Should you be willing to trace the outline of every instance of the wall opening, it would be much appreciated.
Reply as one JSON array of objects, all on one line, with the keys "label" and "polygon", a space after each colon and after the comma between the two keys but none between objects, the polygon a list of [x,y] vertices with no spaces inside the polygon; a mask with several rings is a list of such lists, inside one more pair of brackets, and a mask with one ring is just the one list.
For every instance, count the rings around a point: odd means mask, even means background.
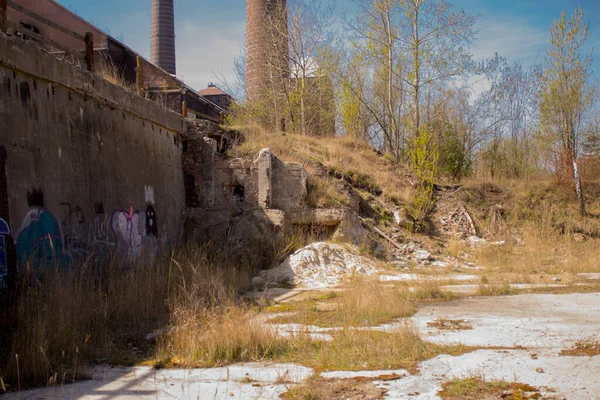
[{"label": "wall opening", "polygon": [[236,185],[234,188],[233,192],[233,196],[234,200],[239,202],[243,202],[245,195],[245,190],[244,186],[240,185]]}]

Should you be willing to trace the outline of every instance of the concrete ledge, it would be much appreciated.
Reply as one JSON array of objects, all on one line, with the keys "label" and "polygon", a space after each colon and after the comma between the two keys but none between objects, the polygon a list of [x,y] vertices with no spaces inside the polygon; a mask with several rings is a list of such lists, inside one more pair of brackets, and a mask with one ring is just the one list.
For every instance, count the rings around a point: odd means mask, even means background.
[{"label": "concrete ledge", "polygon": [[143,98],[117,85],[110,83],[101,77],[66,62],[59,60],[56,56],[43,52],[33,43],[28,43],[19,38],[0,33],[0,66],[11,69],[17,73],[21,73],[65,88],[82,96],[104,102],[109,106],[139,117],[173,132],[180,133],[184,132],[187,128],[184,118],[178,114],[160,107],[152,101]]}]

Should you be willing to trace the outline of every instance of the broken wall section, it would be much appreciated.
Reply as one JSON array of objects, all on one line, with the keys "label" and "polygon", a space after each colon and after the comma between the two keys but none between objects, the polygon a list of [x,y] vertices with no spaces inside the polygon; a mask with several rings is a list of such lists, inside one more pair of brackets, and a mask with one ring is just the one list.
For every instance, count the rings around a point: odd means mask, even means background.
[{"label": "broken wall section", "polygon": [[187,239],[194,242],[211,242],[225,243],[231,249],[247,247],[251,251],[257,248],[257,243],[273,242],[284,232],[299,228],[320,226],[328,237],[360,243],[365,237],[357,211],[349,208],[331,209],[310,209],[305,202],[307,194],[307,173],[302,164],[283,162],[268,149],[262,149],[254,160],[228,158],[225,151],[219,152],[216,147],[227,148],[231,133],[222,131],[214,124],[205,121],[201,124],[190,123],[184,139],[183,163],[186,186],[185,234]]}]

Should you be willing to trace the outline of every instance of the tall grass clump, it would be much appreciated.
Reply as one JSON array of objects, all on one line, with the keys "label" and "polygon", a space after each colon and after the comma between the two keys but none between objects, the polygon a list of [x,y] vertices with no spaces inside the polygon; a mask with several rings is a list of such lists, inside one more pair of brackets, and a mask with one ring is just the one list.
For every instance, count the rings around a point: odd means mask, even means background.
[{"label": "tall grass clump", "polygon": [[127,267],[113,259],[100,263],[88,262],[70,269],[51,266],[22,272],[19,278],[19,285],[14,296],[4,298],[0,307],[0,377],[9,391],[36,385],[60,384],[72,381],[83,372],[83,365],[90,362],[104,362],[129,365],[154,357],[153,343],[146,338],[149,334],[168,326],[172,320],[180,317],[178,305],[187,300],[199,308],[212,309],[221,304],[231,304],[239,289],[251,279],[254,267],[251,259],[242,264],[234,262],[230,257],[211,247],[194,248],[190,246],[161,256],[154,262],[141,262]]},{"label": "tall grass clump", "polygon": [[356,278],[349,284],[349,288],[341,293],[339,297],[338,312],[343,326],[377,325],[398,318],[411,316],[415,313],[415,308],[410,298],[410,293],[406,290],[402,290],[392,286],[386,286],[372,279],[360,279]]}]

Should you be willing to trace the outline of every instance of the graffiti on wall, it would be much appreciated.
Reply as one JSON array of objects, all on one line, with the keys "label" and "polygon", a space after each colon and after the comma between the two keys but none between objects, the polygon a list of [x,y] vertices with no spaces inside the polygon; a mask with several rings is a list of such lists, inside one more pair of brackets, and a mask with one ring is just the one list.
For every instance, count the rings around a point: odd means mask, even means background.
[{"label": "graffiti on wall", "polygon": [[8,196],[8,182],[6,174],[6,165],[8,158],[8,154],[6,148],[0,144],[0,288],[4,287],[8,275],[13,272],[16,262],[15,246],[11,235],[10,220],[10,214]]},{"label": "graffiti on wall", "polygon": [[[82,207],[68,202],[59,203],[63,208],[63,218],[60,223],[54,214],[45,208],[43,191],[35,189],[27,193],[28,212],[24,219],[16,237],[17,265],[22,268],[29,262],[34,269],[48,264],[71,265],[86,261],[91,255],[99,257],[115,254],[120,261],[128,263],[139,261],[155,260],[159,249],[157,214],[154,205],[154,189],[150,186],[144,187],[146,204],[145,210],[136,210],[132,204],[127,211],[118,209],[108,216],[105,212],[103,202],[94,203],[95,217],[86,225],[85,214]],[[7,269],[6,238],[10,238],[11,232],[10,225],[0,217],[0,282]]]},{"label": "graffiti on wall", "polygon": [[147,204],[146,211],[146,235],[155,237],[153,238],[158,238],[158,232],[157,217],[156,212],[153,205],[155,201],[154,191],[152,186],[145,186],[145,200]]},{"label": "graffiti on wall", "polygon": [[110,226],[110,216],[106,215],[104,210],[104,206],[102,202],[98,202],[94,204],[95,212],[95,216],[88,228],[88,234],[87,238],[88,248],[95,254],[102,257],[108,256],[114,250],[115,244],[115,239]]},{"label": "graffiti on wall", "polygon": [[74,207],[68,202],[64,202],[59,204],[65,208],[66,212],[61,224],[61,228],[64,236],[64,241],[65,249],[77,263],[84,262],[86,258],[87,250],[87,245],[83,235],[85,218],[83,210],[79,205]]},{"label": "graffiti on wall", "polygon": [[134,210],[133,205],[130,205],[129,211],[117,210],[112,214],[111,221],[111,226],[116,239],[116,252],[119,259],[126,262],[131,262],[141,260],[151,260],[156,258],[158,250],[158,244],[156,236],[149,232],[148,227],[155,222],[151,219],[147,219],[146,212]]},{"label": "graffiti on wall", "polygon": [[145,198],[147,206],[145,211],[135,210],[131,204],[128,211],[122,210],[116,210],[112,213],[110,224],[116,240],[116,252],[119,259],[126,262],[155,260],[158,252],[158,233],[157,216],[154,206],[154,189],[150,186],[145,186]]},{"label": "graffiti on wall", "polygon": [[10,235],[10,228],[8,224],[4,219],[0,218],[0,286],[2,286],[4,280],[7,275],[8,271],[7,252],[7,239]]},{"label": "graffiti on wall", "polygon": [[23,267],[26,263],[31,262],[32,267],[36,268],[42,265],[56,263],[60,265],[65,265],[70,263],[70,257],[64,250],[64,243],[61,228],[57,218],[50,212],[44,208],[44,195],[42,191],[34,189],[33,191],[27,193],[27,202],[30,210],[25,217],[16,240],[18,266]]}]

